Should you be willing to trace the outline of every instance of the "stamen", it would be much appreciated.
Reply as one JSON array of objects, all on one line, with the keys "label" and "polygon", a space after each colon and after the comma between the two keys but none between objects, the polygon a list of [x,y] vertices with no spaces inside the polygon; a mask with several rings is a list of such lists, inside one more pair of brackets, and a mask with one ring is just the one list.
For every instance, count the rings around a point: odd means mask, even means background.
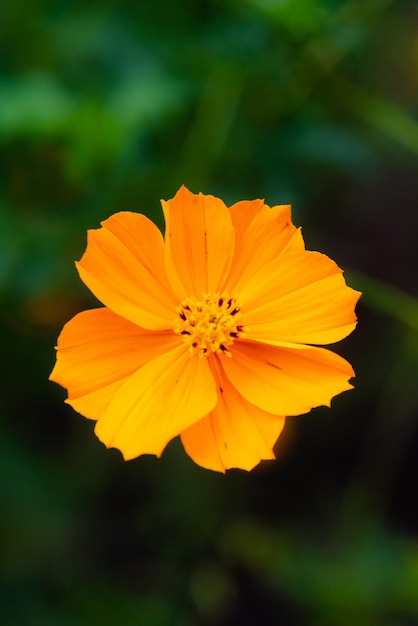
[{"label": "stamen", "polygon": [[185,299],[176,308],[178,317],[173,331],[180,335],[188,346],[191,354],[196,354],[201,357],[208,356],[213,353],[221,354],[225,356],[232,357],[229,347],[236,340],[245,335],[246,330],[242,324],[238,324],[240,307],[235,297],[225,293],[205,293],[201,298],[191,297]]}]

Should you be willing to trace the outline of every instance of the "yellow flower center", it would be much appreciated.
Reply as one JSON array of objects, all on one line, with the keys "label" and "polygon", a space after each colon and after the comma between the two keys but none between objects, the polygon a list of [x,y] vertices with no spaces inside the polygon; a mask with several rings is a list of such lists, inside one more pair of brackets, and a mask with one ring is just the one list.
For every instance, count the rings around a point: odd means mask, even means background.
[{"label": "yellow flower center", "polygon": [[224,354],[231,357],[228,347],[237,339],[243,336],[245,329],[239,322],[240,314],[240,307],[236,299],[225,293],[210,293],[202,295],[201,299],[192,296],[183,300],[175,309],[178,315],[174,332],[180,335],[188,346],[191,353],[201,357],[208,356],[212,353]]}]

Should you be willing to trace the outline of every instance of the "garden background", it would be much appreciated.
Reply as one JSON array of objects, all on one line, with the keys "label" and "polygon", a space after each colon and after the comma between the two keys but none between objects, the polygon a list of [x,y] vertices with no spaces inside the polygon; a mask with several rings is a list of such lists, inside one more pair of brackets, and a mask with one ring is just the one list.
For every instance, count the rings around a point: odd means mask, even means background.
[{"label": "garden background", "polygon": [[[155,2],[7,0],[0,5],[0,311],[1,326],[0,439],[0,622],[5,626],[222,626],[272,624],[295,626],[411,626],[418,625],[418,383],[418,304],[417,295],[418,201],[418,6],[415,0],[162,0]],[[307,247],[325,252],[345,268],[348,284],[365,292],[358,307],[359,323],[357,331],[335,348],[355,365],[356,389],[334,399],[332,409],[321,408],[289,420],[276,448],[277,462],[264,462],[249,474],[233,469],[224,476],[196,467],[175,440],[161,458],[143,457],[125,464],[117,450],[107,451],[92,433],[93,425],[64,404],[65,391],[47,380],[54,361],[54,345],[62,325],[77,312],[97,305],[75,272],[74,263],[84,252],[87,230],[121,209],[144,212],[162,227],[159,198],[170,199],[184,182],[192,191],[216,194],[228,202],[263,197],[269,205],[292,203],[295,225],[302,225]]]}]

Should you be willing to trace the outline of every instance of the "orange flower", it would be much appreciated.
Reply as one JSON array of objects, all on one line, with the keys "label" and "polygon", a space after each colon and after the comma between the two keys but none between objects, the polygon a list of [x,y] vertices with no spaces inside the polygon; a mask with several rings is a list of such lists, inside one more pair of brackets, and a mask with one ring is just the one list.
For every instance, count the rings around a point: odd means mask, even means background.
[{"label": "orange flower", "polygon": [[284,426],[285,417],[302,414],[319,405],[329,405],[332,397],[352,387],[348,380],[355,375],[349,363],[331,351],[308,344],[331,344],[348,335],[356,326],[354,307],[360,294],[346,286],[341,269],[325,255],[305,250],[301,232],[291,222],[290,205],[267,207],[262,200],[238,202],[229,208],[219,199],[209,195],[194,195],[183,186],[172,200],[162,202],[166,225],[165,240],[150,219],[133,212],[119,212],[102,223],[101,229],[89,231],[87,250],[76,267],[83,282],[106,307],[82,312],[65,325],[58,340],[57,362],[49,378],[68,389],[68,404],[85,416],[96,421],[95,433],[106,446],[118,448],[126,460],[148,453],[160,456],[167,443],[178,434],[187,453],[198,465],[221,472],[233,467],[250,470],[263,459],[274,459],[273,447]]}]

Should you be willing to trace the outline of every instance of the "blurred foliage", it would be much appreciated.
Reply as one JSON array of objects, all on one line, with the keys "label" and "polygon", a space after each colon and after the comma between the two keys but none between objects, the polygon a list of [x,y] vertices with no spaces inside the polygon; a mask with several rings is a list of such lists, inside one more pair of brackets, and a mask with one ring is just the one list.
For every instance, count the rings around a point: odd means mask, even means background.
[{"label": "blurred foliage", "polygon": [[[0,484],[2,557],[0,563],[0,621],[7,626],[143,625],[148,626],[234,625],[411,626],[418,624],[418,507],[415,496],[418,471],[417,401],[418,341],[417,257],[418,145],[417,100],[418,86],[417,4],[412,0],[170,0],[144,2],[17,0],[0,4],[0,302],[2,359]],[[290,419],[277,445],[277,462],[262,464],[250,474],[234,470],[222,477],[194,466],[174,441],[160,460],[151,457],[123,463],[118,452],[105,450],[92,434],[92,424],[63,405],[64,391],[46,381],[54,360],[53,346],[61,326],[76,312],[97,304],[77,278],[73,263],[84,251],[86,230],[120,209],[144,212],[163,227],[159,199],[172,197],[181,184],[233,201],[264,196],[269,205],[292,202],[295,224],[302,224],[308,247],[329,253],[345,269],[351,286],[363,290],[357,332],[337,348],[353,362],[357,371],[356,390],[335,399],[332,410],[318,409],[309,416]]]}]

